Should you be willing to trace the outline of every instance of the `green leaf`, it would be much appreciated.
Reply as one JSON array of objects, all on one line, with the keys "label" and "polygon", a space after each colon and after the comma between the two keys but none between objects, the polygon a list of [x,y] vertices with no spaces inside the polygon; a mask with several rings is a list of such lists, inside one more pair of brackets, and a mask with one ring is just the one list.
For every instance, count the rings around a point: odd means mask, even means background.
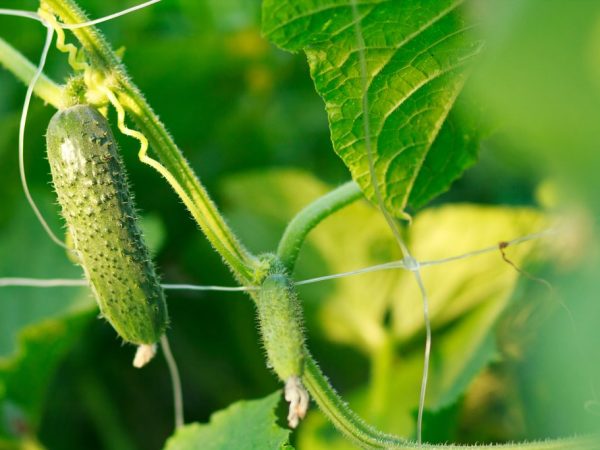
[{"label": "green leaf", "polygon": [[175,435],[168,440],[165,450],[228,450],[232,449],[241,450],[250,450],[259,449],[269,450],[292,449],[288,441],[290,430],[277,425],[275,411],[281,399],[281,393],[278,391],[262,399],[237,402],[227,408],[212,415],[209,424],[192,423],[178,430]]},{"label": "green leaf", "polygon": [[[372,202],[378,203],[369,168],[371,154],[377,183],[385,208],[401,217],[408,205],[419,207],[444,190],[474,161],[478,132],[472,120],[461,123],[455,104],[466,80],[469,62],[480,50],[483,43],[472,35],[473,22],[462,10],[460,0],[446,0],[433,2],[411,1],[356,1],[360,27],[355,26],[352,4],[349,0],[313,0],[293,1],[267,0],[263,3],[263,32],[273,42],[284,49],[292,51],[303,49],[306,53],[316,89],[325,102],[334,149],[351,171],[352,176]],[[364,42],[365,67],[361,68],[360,50]],[[370,138],[367,142],[364,121],[367,115]],[[366,99],[363,93],[363,84],[368,86]],[[363,68],[367,80],[362,80]]]},{"label": "green leaf", "polygon": [[80,337],[82,331],[92,318],[90,313],[80,313],[59,319],[50,319],[25,327],[19,335],[19,349],[12,357],[0,359],[0,438],[16,440],[32,438],[35,434],[40,420],[47,388],[54,376],[60,362],[67,352]]}]

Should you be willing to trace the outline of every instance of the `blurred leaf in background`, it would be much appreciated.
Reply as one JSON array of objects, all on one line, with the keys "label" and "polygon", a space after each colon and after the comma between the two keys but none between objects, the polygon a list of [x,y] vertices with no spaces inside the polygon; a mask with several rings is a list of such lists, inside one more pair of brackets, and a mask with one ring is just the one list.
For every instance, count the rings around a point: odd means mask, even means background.
[{"label": "blurred leaf in background", "polygon": [[[417,406],[423,360],[422,342],[423,320],[420,296],[411,274],[397,269],[354,276],[300,288],[300,295],[306,305],[310,340],[319,337],[352,347],[365,355],[371,363],[369,381],[351,396],[351,403],[364,418],[388,431],[407,436],[414,435],[414,412]],[[427,406],[432,412],[453,406],[484,367],[497,356],[494,334],[495,324],[512,297],[519,273],[503,260],[499,250],[488,254],[438,266],[423,268],[423,278],[429,292],[431,317],[435,332]],[[484,207],[472,205],[451,205],[424,211],[416,216],[407,236],[416,257],[423,262],[461,254],[544,229],[548,222],[541,213],[529,208]],[[339,273],[386,262],[399,258],[393,238],[380,214],[366,203],[360,202],[346,208],[327,220],[311,233],[298,261],[295,278],[302,279],[323,274]],[[228,214],[234,225],[240,224],[242,239],[261,251],[261,236],[279,235],[289,213],[286,207],[302,200],[306,203],[328,191],[326,186],[308,174],[296,171],[269,171],[237,176],[227,181],[224,186],[228,203],[237,207]],[[300,432],[299,448],[347,448],[349,444],[321,417],[311,416]],[[526,244],[508,250],[512,262],[518,265],[531,258],[535,244]],[[450,437],[432,431],[430,441],[444,442]],[[317,349],[317,358],[327,367],[330,351],[320,355]],[[347,362],[337,370],[347,375]],[[253,227],[242,229],[241,225],[251,222]],[[263,217],[264,223],[257,222],[256,216]]]},{"label": "blurred leaf in background", "polygon": [[[0,409],[0,445],[9,445],[11,441],[16,446],[21,439],[35,439],[46,403],[46,394],[60,364],[65,356],[80,337],[83,329],[92,317],[91,311],[95,308],[92,298],[85,288],[49,288],[5,287],[0,290]],[[13,211],[13,217],[4,230],[4,239],[0,240],[0,273],[4,276],[48,277],[81,278],[81,271],[68,260],[64,251],[50,240],[40,225],[33,218],[27,205],[21,205]],[[58,220],[51,220],[51,225],[57,228]],[[31,246],[27,251],[23,246]],[[49,274],[48,266],[53,270]],[[40,195],[47,200],[48,196]]]},{"label": "blurred leaf in background", "polygon": [[474,95],[487,102],[494,117],[501,125],[497,141],[509,158],[529,160],[533,171],[552,177],[555,191],[553,207],[568,214],[572,219],[554,239],[563,254],[577,255],[573,263],[563,269],[553,281],[554,289],[569,309],[572,320],[564,312],[547,321],[537,335],[534,352],[528,352],[518,372],[521,387],[537,392],[525,401],[527,429],[537,430],[538,436],[557,436],[584,424],[600,429],[600,417],[584,405],[598,402],[600,371],[600,326],[600,304],[597,300],[600,263],[598,224],[600,179],[597,174],[600,164],[600,87],[599,81],[600,53],[600,3],[580,0],[568,2],[558,0],[542,1],[538,0],[473,2],[473,13],[482,16],[488,47],[487,57],[475,77],[477,88]]}]

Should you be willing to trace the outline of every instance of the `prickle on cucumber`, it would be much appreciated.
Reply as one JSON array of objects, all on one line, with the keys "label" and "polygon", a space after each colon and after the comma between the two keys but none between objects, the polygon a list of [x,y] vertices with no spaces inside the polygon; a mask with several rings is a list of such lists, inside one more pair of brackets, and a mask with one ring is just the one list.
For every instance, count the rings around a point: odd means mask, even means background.
[{"label": "prickle on cucumber", "polygon": [[51,169],[53,182],[76,256],[83,269],[94,294],[102,314],[125,341],[140,345],[146,357],[165,331],[168,321],[167,309],[164,295],[137,222],[137,215],[124,168],[116,143],[107,121],[97,110],[87,105],[77,105],[57,112],[50,121],[47,132],[47,154]]}]

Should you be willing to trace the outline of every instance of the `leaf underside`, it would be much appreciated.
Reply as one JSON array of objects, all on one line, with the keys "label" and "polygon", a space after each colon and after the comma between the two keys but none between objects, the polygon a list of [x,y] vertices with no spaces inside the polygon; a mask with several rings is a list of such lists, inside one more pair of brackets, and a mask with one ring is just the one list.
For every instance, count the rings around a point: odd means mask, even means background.
[{"label": "leaf underside", "polygon": [[[475,160],[477,132],[472,121],[462,121],[457,102],[467,77],[469,63],[480,50],[482,42],[473,35],[474,24],[461,8],[463,1],[449,0],[434,2],[386,0],[356,1],[359,21],[355,23],[352,4],[349,0],[302,0],[298,1],[264,0],[263,5],[263,33],[278,46],[289,51],[305,50],[316,89],[326,103],[333,146],[369,199],[378,204],[369,165],[371,159],[383,206],[397,216],[402,216],[407,206],[420,207],[447,188]],[[364,80],[359,48],[364,41]],[[365,116],[368,116],[369,140],[365,139]],[[363,103],[365,86],[367,102]]]}]

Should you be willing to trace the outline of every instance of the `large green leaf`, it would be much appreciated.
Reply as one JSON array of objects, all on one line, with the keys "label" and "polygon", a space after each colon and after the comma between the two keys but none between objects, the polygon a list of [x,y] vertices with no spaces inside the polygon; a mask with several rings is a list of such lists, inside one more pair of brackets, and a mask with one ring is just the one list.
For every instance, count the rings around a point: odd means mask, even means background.
[{"label": "large green leaf", "polygon": [[213,414],[208,424],[193,423],[182,428],[172,437],[167,442],[165,450],[250,450],[259,449],[269,450],[292,449],[288,441],[290,430],[278,426],[275,411],[281,398],[281,392],[276,392],[262,399],[237,402],[226,409]]},{"label": "large green leaf", "polygon": [[[286,50],[306,52],[316,89],[325,101],[334,149],[349,168],[353,177],[372,201],[377,202],[369,167],[369,153],[372,157],[376,180],[385,208],[401,217],[407,205],[420,206],[447,188],[475,159],[478,124],[471,120],[463,121],[455,105],[466,80],[469,62],[480,50],[482,43],[472,35],[473,23],[461,9],[462,0],[444,0],[435,2],[384,0],[356,1],[361,27],[355,26],[352,4],[350,0],[306,0],[296,1],[264,0],[263,5],[263,32],[274,43]],[[366,80],[362,80],[360,51],[363,41]],[[364,116],[368,116],[371,151],[365,138]],[[363,84],[367,86],[367,103],[363,95]]]},{"label": "large green leaf", "polygon": [[[475,250],[496,245],[529,234],[544,230],[548,223],[541,213],[530,208],[468,205],[460,204],[428,209],[416,216],[408,236],[413,254],[420,261],[430,261],[463,254]],[[503,260],[499,249],[488,253],[422,269],[422,276],[429,295],[430,312],[434,326],[440,327],[454,320],[472,308],[487,301],[505,302],[510,295],[520,275],[514,268]],[[408,338],[421,330],[423,321],[422,304],[418,287],[409,273],[403,273],[395,294],[396,300],[392,302],[393,314],[393,328],[396,335],[403,339]],[[521,266],[536,246],[536,241],[507,248],[505,252],[513,263]]]}]

